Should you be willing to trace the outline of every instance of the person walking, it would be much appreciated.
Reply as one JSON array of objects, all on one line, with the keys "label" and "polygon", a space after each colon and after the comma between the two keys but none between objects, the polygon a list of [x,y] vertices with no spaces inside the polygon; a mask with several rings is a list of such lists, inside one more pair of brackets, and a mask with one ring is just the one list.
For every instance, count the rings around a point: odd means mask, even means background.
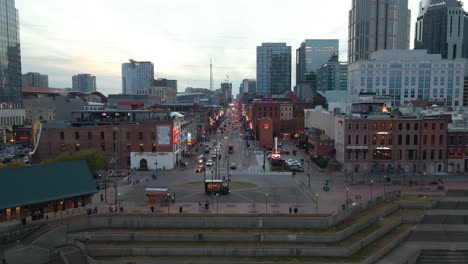
[{"label": "person walking", "polygon": [[151,206],[150,208],[152,213],[154,213],[155,209],[154,206]]}]

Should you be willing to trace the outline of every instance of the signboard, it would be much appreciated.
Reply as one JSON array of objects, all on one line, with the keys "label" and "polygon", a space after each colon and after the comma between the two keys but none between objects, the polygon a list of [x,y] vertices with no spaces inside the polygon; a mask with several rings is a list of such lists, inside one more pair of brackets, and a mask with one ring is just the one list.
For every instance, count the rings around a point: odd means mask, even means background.
[{"label": "signboard", "polygon": [[159,145],[170,145],[171,135],[171,127],[169,126],[158,126],[157,129],[157,141]]},{"label": "signboard", "polygon": [[264,124],[263,127],[265,129],[269,129],[270,128],[270,124]]},{"label": "signboard", "polygon": [[188,132],[187,135],[187,144],[190,145],[192,144],[192,136],[191,132]]},{"label": "signboard", "polygon": [[176,145],[178,144],[179,140],[179,130],[177,128],[173,128],[173,144]]}]

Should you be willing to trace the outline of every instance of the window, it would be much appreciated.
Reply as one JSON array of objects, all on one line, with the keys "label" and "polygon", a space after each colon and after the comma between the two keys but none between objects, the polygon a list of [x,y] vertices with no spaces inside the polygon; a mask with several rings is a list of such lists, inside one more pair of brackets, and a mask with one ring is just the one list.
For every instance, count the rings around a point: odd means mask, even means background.
[{"label": "window", "polygon": [[398,130],[402,130],[402,123],[399,123],[398,126]]},{"label": "window", "polygon": [[100,136],[101,140],[104,140],[104,132],[100,132]]},{"label": "window", "polygon": [[438,159],[441,160],[442,160],[443,156],[443,154],[442,156],[443,152],[440,148],[438,155]]},{"label": "window", "polygon": [[405,141],[406,145],[410,145],[410,135],[406,135],[406,143]]},{"label": "window", "polygon": [[356,123],[355,128],[357,130],[359,130],[359,123]]},{"label": "window", "polygon": [[414,130],[416,130],[417,132],[418,128],[418,123],[415,123],[414,126]]},{"label": "window", "polygon": [[351,135],[348,135],[348,145],[351,145]]},{"label": "window", "polygon": [[436,128],[436,124],[434,123],[432,123],[432,130],[435,130]]},{"label": "window", "polygon": [[413,145],[418,145],[418,135],[414,135],[414,140]]},{"label": "window", "polygon": [[393,123],[389,123],[388,125],[388,129],[391,130],[393,129]]},{"label": "window", "polygon": [[75,144],[75,151],[79,151],[80,149],[80,144],[76,143],[78,144]]},{"label": "window", "polygon": [[428,127],[428,123],[426,121],[424,124],[424,128],[427,128]]},{"label": "window", "polygon": [[89,131],[88,134],[88,140],[92,140],[92,132]]},{"label": "window", "polygon": [[348,125],[348,130],[351,130],[352,128],[352,124],[350,122]]},{"label": "window", "polygon": [[376,160],[387,160],[391,159],[391,150],[374,150],[373,153],[373,159]]},{"label": "window", "polygon": [[377,137],[378,136],[374,135],[372,140],[372,144],[375,145],[377,144]]},{"label": "window", "polygon": [[156,144],[153,143],[152,146],[152,151],[153,153],[156,152]]},{"label": "window", "polygon": [[139,132],[139,140],[143,140],[143,132]]},{"label": "window", "polygon": [[358,145],[359,145],[359,135],[356,135],[355,138],[355,144]]},{"label": "window", "polygon": [[80,136],[79,137],[79,132],[75,132],[75,140],[79,140]]},{"label": "window", "polygon": [[143,152],[144,150],[144,144],[140,144],[139,146],[140,152]]},{"label": "window", "polygon": [[461,145],[462,144],[462,140],[463,141],[461,136],[458,136],[457,145]]},{"label": "window", "polygon": [[351,160],[352,158],[352,153],[350,152],[348,152],[348,160]]},{"label": "window", "polygon": [[431,145],[434,145],[435,143],[435,135],[431,135]]},{"label": "window", "polygon": [[427,135],[423,135],[423,145],[427,145]]},{"label": "window", "polygon": [[449,141],[450,139],[450,145],[453,146],[454,144],[454,136],[450,136]]},{"label": "window", "polygon": [[410,124],[408,122],[406,125],[406,130],[410,130]]},{"label": "window", "polygon": [[367,130],[367,123],[365,123],[364,126],[364,130]]},{"label": "window", "polygon": [[385,145],[385,135],[381,135],[380,141],[380,145]]},{"label": "window", "polygon": [[440,126],[440,130],[444,130],[444,123],[441,123]]},{"label": "window", "polygon": [[64,140],[64,133],[62,130],[60,133],[60,139],[63,140]]},{"label": "window", "polygon": [[363,144],[366,145],[367,145],[367,135],[364,135],[363,138]]},{"label": "window", "polygon": [[402,135],[398,135],[398,145],[402,145]]},{"label": "window", "polygon": [[358,160],[359,158],[359,152],[355,152],[355,159]]},{"label": "window", "polygon": [[423,150],[422,155],[422,159],[425,160],[427,159],[427,151],[425,150]]},{"label": "window", "polygon": [[433,160],[434,160],[435,151],[436,150],[432,149],[430,155],[430,159]]},{"label": "window", "polygon": [[363,151],[363,160],[367,160],[367,151]]},{"label": "window", "polygon": [[381,130],[385,130],[385,123],[381,123]]},{"label": "window", "polygon": [[373,125],[373,130],[377,130],[377,123],[373,123],[373,124],[372,127]]}]

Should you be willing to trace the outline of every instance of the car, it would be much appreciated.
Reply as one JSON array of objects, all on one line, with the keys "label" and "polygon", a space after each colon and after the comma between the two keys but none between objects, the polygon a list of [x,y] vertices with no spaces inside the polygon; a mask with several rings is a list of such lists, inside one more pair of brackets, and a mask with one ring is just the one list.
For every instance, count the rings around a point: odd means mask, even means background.
[{"label": "car", "polygon": [[233,163],[230,165],[230,169],[236,169],[237,167],[235,163]]},{"label": "car", "polygon": [[211,148],[207,145],[206,147],[205,145],[204,152],[205,153],[209,153]]},{"label": "car", "polygon": [[290,166],[289,169],[290,171],[295,172],[303,172],[304,170],[301,166],[295,165],[294,166]]},{"label": "car", "polygon": [[205,165],[208,167],[214,166],[212,165],[214,164],[213,159],[212,161],[211,159],[207,161]]},{"label": "car", "polygon": [[199,165],[195,170],[196,174],[197,173],[201,172],[206,171],[206,167],[202,165]]}]

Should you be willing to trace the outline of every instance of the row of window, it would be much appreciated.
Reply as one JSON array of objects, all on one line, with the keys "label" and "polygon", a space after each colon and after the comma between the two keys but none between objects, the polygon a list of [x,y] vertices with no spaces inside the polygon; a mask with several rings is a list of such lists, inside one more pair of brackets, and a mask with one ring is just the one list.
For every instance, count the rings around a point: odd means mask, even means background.
[{"label": "row of window", "polygon": [[[93,138],[93,132],[89,131],[87,133],[87,138],[88,140],[92,140]],[[143,140],[144,138],[144,136],[143,132],[138,132],[138,138],[139,140]],[[103,140],[105,139],[105,132],[101,131],[99,134],[100,139]],[[79,140],[80,138],[80,132],[75,132],[74,137],[75,140]],[[65,140],[65,132],[61,131],[60,134],[60,140]],[[130,140],[131,138],[131,132],[126,132],[126,140]],[[113,131],[112,138],[113,136],[113,140],[117,140],[117,132],[115,131]],[[156,132],[152,132],[152,140],[155,140],[156,138]]]},{"label": "row of window", "polygon": [[[376,129],[383,130],[392,130],[393,128],[393,123],[387,123],[387,124],[382,122],[379,126],[377,123],[373,123],[372,126],[372,130],[378,130]],[[412,129],[417,131],[419,129],[419,125],[418,123],[414,123],[412,128],[410,123],[406,123],[405,127],[407,131]],[[444,123],[439,123],[439,129],[443,131],[445,127]],[[360,128],[360,124],[358,123],[354,123],[355,130],[359,130]],[[399,123],[398,126],[398,130],[403,130],[403,123]],[[431,123],[431,126],[432,130],[436,130],[436,123]],[[348,126],[348,130],[352,130],[353,126],[353,124],[349,122]],[[368,129],[367,124],[368,123],[364,123],[363,125],[363,129],[366,130]],[[424,128],[428,128],[430,126],[429,125],[426,121],[424,124]]]},{"label": "row of window", "polygon": [[[81,149],[81,145],[78,143],[77,143],[73,145],[75,151],[80,151]],[[66,150],[66,146],[65,144],[61,144],[60,146],[60,150],[61,152],[65,152]],[[140,152],[144,152],[145,151],[144,144],[139,144],[139,150]],[[155,142],[154,144],[153,142],[151,151],[154,152],[158,151],[157,150]],[[105,153],[106,149],[106,145],[103,143],[101,143],[100,147]],[[131,150],[131,144],[127,144],[127,146],[126,148],[129,153]],[[115,144],[113,144],[113,152],[116,152],[117,150]],[[88,147],[92,147],[90,144]]]},{"label": "row of window", "polygon": [[[372,135],[372,145],[393,145],[393,135]],[[437,144],[442,145],[444,144],[444,136],[440,134],[436,143],[436,135],[431,135],[430,140],[430,144],[433,145]],[[411,145],[411,135],[405,135],[404,145]],[[354,145],[360,145],[360,141],[361,135],[355,135]],[[418,139],[418,135],[413,135],[413,140],[412,145],[418,145],[419,143]],[[398,140],[397,144],[401,146],[403,143],[403,135],[398,135]],[[424,145],[428,144],[428,135],[423,135],[423,143]],[[351,135],[348,135],[347,140],[348,146],[353,144]],[[363,135],[362,138],[363,138],[362,145],[367,145],[367,135]]]},{"label": "row of window", "polygon": [[[372,160],[392,160],[392,150],[381,149],[377,149],[372,152]],[[367,160],[367,150],[354,150],[348,149],[347,156],[347,160]],[[436,158],[436,150],[432,149],[429,153],[426,149],[422,151],[422,160],[433,160],[437,159],[442,160],[443,158],[443,150],[438,150],[438,155]],[[398,155],[397,160],[418,160],[417,150],[405,150],[403,158],[403,154],[402,150],[398,150]]]}]

